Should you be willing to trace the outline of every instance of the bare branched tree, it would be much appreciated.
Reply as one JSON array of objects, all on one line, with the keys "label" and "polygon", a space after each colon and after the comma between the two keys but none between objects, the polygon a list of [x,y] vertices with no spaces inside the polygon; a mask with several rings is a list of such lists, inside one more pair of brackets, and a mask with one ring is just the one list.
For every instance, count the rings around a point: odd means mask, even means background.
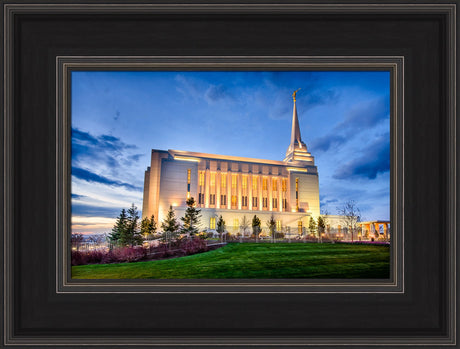
[{"label": "bare branched tree", "polygon": [[348,231],[351,232],[351,239],[353,242],[354,236],[354,232],[357,232],[359,228],[359,223],[361,219],[361,214],[359,208],[354,200],[347,201],[342,207],[337,207],[337,211],[340,216],[342,216],[342,221],[345,227],[348,228]]},{"label": "bare branched tree", "polygon": [[243,238],[245,238],[248,231],[250,227],[250,223],[246,216],[243,216],[242,221],[241,219],[240,230],[242,232],[243,236]]}]

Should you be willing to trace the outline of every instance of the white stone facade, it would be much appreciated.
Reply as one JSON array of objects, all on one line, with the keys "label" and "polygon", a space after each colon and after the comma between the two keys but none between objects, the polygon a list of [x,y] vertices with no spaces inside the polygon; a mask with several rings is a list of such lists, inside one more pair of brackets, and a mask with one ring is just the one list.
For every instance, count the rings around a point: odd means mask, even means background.
[{"label": "white stone facade", "polygon": [[177,217],[183,217],[185,210],[187,197],[193,197],[201,211],[201,229],[212,231],[218,216],[222,215],[226,223],[228,233],[237,233],[239,228],[244,215],[251,225],[252,217],[257,214],[262,223],[262,228],[266,228],[266,223],[272,214],[277,222],[277,229],[296,234],[308,227],[310,216],[316,218],[320,215],[318,170],[314,163],[314,159],[301,139],[295,101],[294,99],[291,140],[284,161],[266,160],[183,151],[171,150],[152,150],[150,167],[145,172],[144,192],[142,216],[149,217],[153,214],[158,223],[163,220],[171,205],[174,209]]}]

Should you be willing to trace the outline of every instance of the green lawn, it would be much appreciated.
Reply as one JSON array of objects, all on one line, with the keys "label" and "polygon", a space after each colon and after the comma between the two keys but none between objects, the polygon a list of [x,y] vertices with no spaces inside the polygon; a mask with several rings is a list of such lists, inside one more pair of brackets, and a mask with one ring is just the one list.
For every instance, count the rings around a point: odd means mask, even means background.
[{"label": "green lawn", "polygon": [[79,279],[143,279],[147,278],[164,279],[181,279],[272,278],[390,278],[389,246],[337,244],[297,243],[231,243],[221,248],[200,254],[170,259],[153,261],[129,263],[72,266],[72,277]]}]

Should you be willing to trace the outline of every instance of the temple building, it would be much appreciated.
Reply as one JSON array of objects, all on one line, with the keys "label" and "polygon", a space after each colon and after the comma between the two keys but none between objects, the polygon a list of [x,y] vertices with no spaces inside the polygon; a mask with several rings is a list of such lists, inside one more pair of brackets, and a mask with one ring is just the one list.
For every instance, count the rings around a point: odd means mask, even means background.
[{"label": "temple building", "polygon": [[[262,229],[266,228],[266,223],[273,213],[277,226],[277,230],[292,236],[305,234],[311,216],[316,220],[320,213],[318,170],[313,157],[302,140],[300,130],[296,104],[296,93],[294,91],[291,138],[283,161],[249,158],[176,150],[152,150],[150,167],[145,171],[142,216],[149,217],[153,214],[157,222],[162,222],[171,206],[173,207],[177,217],[184,217],[187,199],[193,197],[201,211],[201,231],[215,231],[217,218],[222,215],[229,233],[238,233],[244,216],[250,225],[255,214],[260,218]],[[329,216],[329,223],[340,229],[340,216]]]}]

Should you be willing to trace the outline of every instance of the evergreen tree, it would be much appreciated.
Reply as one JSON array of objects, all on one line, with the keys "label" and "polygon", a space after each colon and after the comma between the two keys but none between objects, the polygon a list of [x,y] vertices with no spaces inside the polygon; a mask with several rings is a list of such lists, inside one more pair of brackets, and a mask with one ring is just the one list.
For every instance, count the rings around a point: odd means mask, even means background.
[{"label": "evergreen tree", "polygon": [[120,243],[120,239],[122,235],[127,228],[127,217],[126,210],[122,209],[120,214],[117,218],[116,222],[112,229],[112,231],[108,236],[108,240],[110,244],[115,245],[119,244]]},{"label": "evergreen tree", "polygon": [[222,215],[220,215],[218,220],[216,224],[216,230],[219,234],[222,242],[222,237],[226,227],[225,225],[225,221],[223,219]]},{"label": "evergreen tree", "polygon": [[322,238],[322,235],[325,231],[325,224],[324,220],[322,216],[320,216],[319,215],[317,224],[318,230],[318,237],[321,241]]},{"label": "evergreen tree", "polygon": [[259,234],[261,231],[261,222],[259,218],[255,215],[254,216],[252,221],[252,225],[253,233],[257,241]]},{"label": "evergreen tree", "polygon": [[266,223],[270,233],[270,237],[272,238],[272,242],[274,242],[276,230],[276,221],[273,214],[271,214],[270,218]]},{"label": "evergreen tree", "polygon": [[310,234],[315,235],[317,228],[316,222],[315,221],[313,217],[310,217],[309,226],[309,228]]},{"label": "evergreen tree", "polygon": [[162,239],[165,241],[169,243],[178,236],[180,226],[175,217],[175,214],[173,209],[171,205],[170,208],[165,219],[162,223],[161,226],[163,233]]},{"label": "evergreen tree", "polygon": [[188,206],[185,212],[185,216],[180,218],[183,222],[183,226],[181,230],[182,233],[191,236],[198,234],[199,220],[201,217],[200,210],[195,207],[195,201],[193,197],[190,197],[186,202],[187,206]]},{"label": "evergreen tree", "polygon": [[153,214],[150,218],[146,217],[142,220],[141,225],[141,234],[146,238],[155,234],[157,229],[157,225]]},{"label": "evergreen tree", "polygon": [[122,232],[119,240],[122,245],[129,245],[133,246],[142,244],[143,240],[139,227],[139,214],[136,207],[133,203],[127,211],[127,220],[126,229]]}]

